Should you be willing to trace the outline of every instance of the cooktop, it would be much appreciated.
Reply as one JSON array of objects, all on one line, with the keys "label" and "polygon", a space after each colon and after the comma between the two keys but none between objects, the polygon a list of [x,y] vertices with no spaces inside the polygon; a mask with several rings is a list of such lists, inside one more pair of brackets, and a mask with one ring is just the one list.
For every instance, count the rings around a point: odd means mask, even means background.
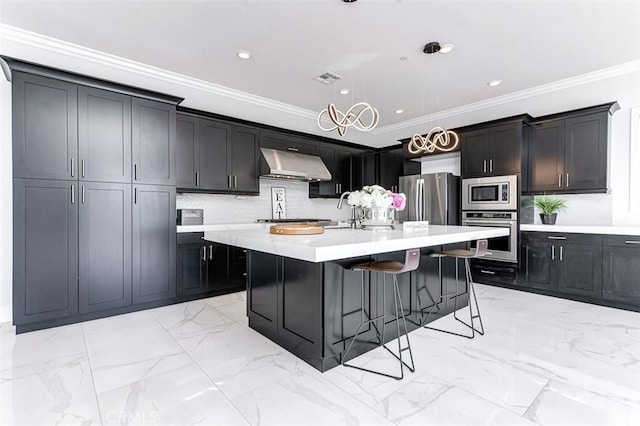
[{"label": "cooktop", "polygon": [[299,218],[288,218],[284,219],[258,219],[257,222],[262,223],[309,223],[318,224],[322,225],[331,223],[331,219]]}]

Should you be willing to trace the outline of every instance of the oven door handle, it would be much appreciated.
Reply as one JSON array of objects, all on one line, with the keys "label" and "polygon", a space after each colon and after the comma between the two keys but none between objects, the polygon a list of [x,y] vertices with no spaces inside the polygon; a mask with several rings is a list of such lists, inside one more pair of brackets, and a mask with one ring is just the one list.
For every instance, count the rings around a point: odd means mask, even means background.
[{"label": "oven door handle", "polygon": [[467,220],[463,220],[463,224],[474,224],[485,225],[489,224],[504,225],[509,225],[511,228],[511,224],[516,222],[514,221],[505,222],[495,221],[479,221]]}]

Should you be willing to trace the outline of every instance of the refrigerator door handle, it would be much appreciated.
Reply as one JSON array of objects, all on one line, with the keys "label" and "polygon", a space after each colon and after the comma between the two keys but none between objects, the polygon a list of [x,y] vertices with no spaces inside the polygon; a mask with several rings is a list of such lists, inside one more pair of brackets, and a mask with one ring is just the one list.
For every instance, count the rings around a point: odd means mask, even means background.
[{"label": "refrigerator door handle", "polygon": [[416,209],[416,220],[420,221],[424,220],[424,179],[417,179],[417,189],[416,200],[417,204]]}]

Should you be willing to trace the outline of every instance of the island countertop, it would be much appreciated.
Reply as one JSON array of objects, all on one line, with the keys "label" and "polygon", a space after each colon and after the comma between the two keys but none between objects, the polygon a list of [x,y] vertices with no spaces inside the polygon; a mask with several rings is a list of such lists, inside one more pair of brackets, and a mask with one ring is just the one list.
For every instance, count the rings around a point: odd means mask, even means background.
[{"label": "island countertop", "polygon": [[509,230],[503,228],[431,225],[427,229],[416,231],[403,230],[401,226],[393,230],[383,231],[374,231],[358,229],[325,229],[324,234],[310,235],[282,235],[270,234],[268,224],[261,227],[249,229],[234,229],[205,231],[204,238],[209,241],[311,262],[323,262],[353,257],[398,251],[414,248],[434,246],[509,235]]}]

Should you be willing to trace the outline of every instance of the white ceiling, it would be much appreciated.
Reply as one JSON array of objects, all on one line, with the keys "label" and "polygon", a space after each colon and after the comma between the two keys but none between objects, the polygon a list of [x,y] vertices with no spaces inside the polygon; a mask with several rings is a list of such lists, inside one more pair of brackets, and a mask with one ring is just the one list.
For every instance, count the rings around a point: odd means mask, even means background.
[{"label": "white ceiling", "polygon": [[[452,1],[362,0],[349,4],[336,0],[249,1],[58,1],[0,0],[0,22],[68,42],[315,112],[322,110],[331,101],[344,111],[355,102],[366,100],[380,110],[380,127],[397,128],[421,117],[634,61],[640,60],[640,1]],[[422,51],[424,44],[431,41],[454,44],[455,48],[451,54],[425,55]],[[313,78],[329,70],[344,77],[340,82],[326,87]],[[244,62],[234,55],[239,48],[253,52],[253,58]],[[502,79],[502,85],[492,88],[485,85],[491,79]],[[349,96],[336,94],[341,87],[351,89]],[[403,114],[394,114],[397,108],[405,109]]]}]

